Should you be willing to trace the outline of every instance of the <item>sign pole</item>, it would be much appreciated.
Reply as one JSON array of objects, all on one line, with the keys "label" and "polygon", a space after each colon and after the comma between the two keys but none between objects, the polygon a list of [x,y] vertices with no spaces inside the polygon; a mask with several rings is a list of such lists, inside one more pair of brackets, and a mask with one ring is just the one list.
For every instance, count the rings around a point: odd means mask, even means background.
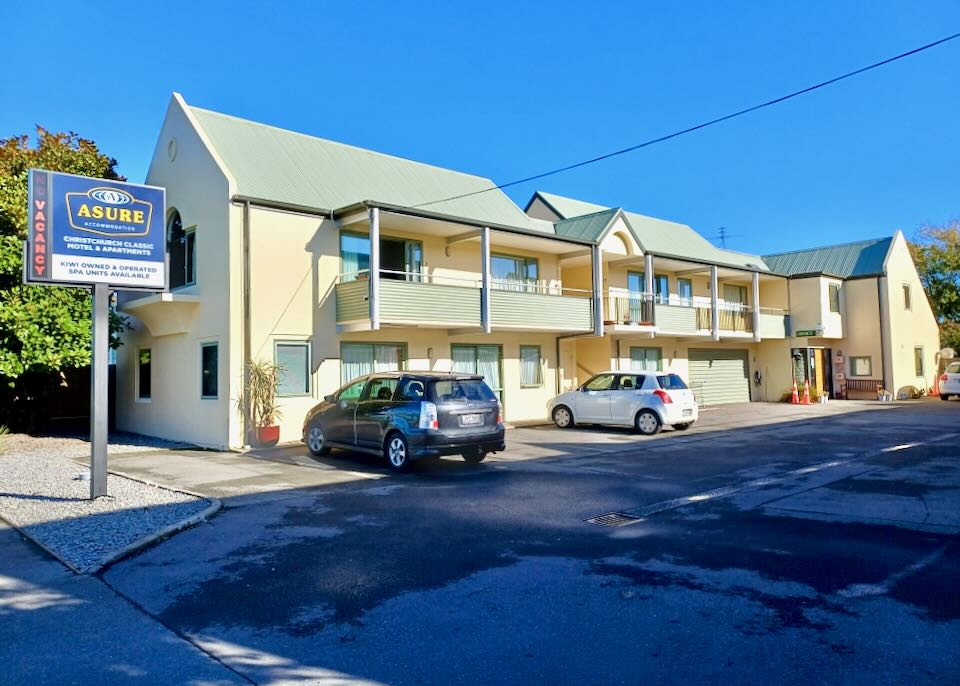
[{"label": "sign pole", "polygon": [[109,309],[110,291],[107,284],[97,283],[93,287],[92,348],[91,389],[91,416],[90,435],[91,439],[90,492],[91,500],[107,494],[107,452],[108,430],[108,366],[109,344]]}]

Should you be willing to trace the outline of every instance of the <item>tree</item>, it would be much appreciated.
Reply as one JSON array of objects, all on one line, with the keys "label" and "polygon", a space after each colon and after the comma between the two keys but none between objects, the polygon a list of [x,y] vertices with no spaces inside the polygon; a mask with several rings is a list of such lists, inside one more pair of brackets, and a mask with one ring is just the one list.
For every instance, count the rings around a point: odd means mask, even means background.
[{"label": "tree", "polygon": [[[0,390],[0,406],[7,406],[4,415],[13,414],[12,404],[41,397],[49,387],[51,379],[60,382],[64,370],[89,365],[91,356],[91,297],[88,289],[46,286],[27,286],[22,283],[23,242],[27,234],[28,169],[38,168],[106,179],[123,180],[116,172],[116,160],[103,154],[94,142],[72,133],[53,133],[37,126],[36,146],[31,148],[29,136],[25,135],[0,140]],[[116,335],[123,325],[122,317],[111,315],[112,346],[119,344]],[[8,417],[0,416],[0,424]]]},{"label": "tree", "polygon": [[919,230],[916,241],[910,242],[910,249],[922,282],[940,326],[941,338],[941,345],[960,350],[960,220],[955,220],[943,227],[928,226]]}]

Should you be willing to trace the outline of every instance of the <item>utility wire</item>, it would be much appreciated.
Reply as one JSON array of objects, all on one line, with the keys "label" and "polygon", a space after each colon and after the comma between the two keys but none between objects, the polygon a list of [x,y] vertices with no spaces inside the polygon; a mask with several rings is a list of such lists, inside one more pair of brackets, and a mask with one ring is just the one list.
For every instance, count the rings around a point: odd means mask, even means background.
[{"label": "utility wire", "polygon": [[545,172],[471,192],[418,204],[410,207],[417,208],[460,199],[529,182],[593,164],[681,136],[788,100],[878,68],[956,39],[960,37],[958,32],[922,46],[816,84],[735,112],[631,146],[579,162]]}]

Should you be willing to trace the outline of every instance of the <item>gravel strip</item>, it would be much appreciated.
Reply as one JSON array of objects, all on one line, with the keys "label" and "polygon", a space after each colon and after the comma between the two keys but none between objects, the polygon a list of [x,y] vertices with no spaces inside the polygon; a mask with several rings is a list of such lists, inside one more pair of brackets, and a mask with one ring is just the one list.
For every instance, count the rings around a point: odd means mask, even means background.
[{"label": "gravel strip", "polygon": [[[34,454],[45,455],[55,454],[64,457],[78,457],[89,456],[91,451],[89,438],[77,436],[34,436],[26,434],[8,434],[0,437],[0,455],[9,454],[30,455]],[[196,447],[191,444],[124,432],[111,432],[108,438],[108,454],[114,454],[155,451],[159,449],[191,449]]]},{"label": "gravel strip", "polygon": [[190,524],[218,505],[216,501],[156,486],[113,474],[108,476],[108,496],[89,501],[89,469],[73,462],[64,454],[34,450],[28,454],[6,452],[0,456],[0,516],[76,571],[82,573],[92,573],[114,559],[169,532]]}]

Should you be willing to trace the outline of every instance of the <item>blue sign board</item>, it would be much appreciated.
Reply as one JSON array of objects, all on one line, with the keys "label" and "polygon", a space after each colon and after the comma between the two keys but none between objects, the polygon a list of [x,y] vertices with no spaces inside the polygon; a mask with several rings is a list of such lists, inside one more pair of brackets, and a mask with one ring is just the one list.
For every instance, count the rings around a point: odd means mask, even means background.
[{"label": "blue sign board", "polygon": [[27,251],[24,272],[26,282],[68,285],[106,284],[115,289],[165,290],[167,285],[165,225],[165,189],[41,170],[30,170]]}]

